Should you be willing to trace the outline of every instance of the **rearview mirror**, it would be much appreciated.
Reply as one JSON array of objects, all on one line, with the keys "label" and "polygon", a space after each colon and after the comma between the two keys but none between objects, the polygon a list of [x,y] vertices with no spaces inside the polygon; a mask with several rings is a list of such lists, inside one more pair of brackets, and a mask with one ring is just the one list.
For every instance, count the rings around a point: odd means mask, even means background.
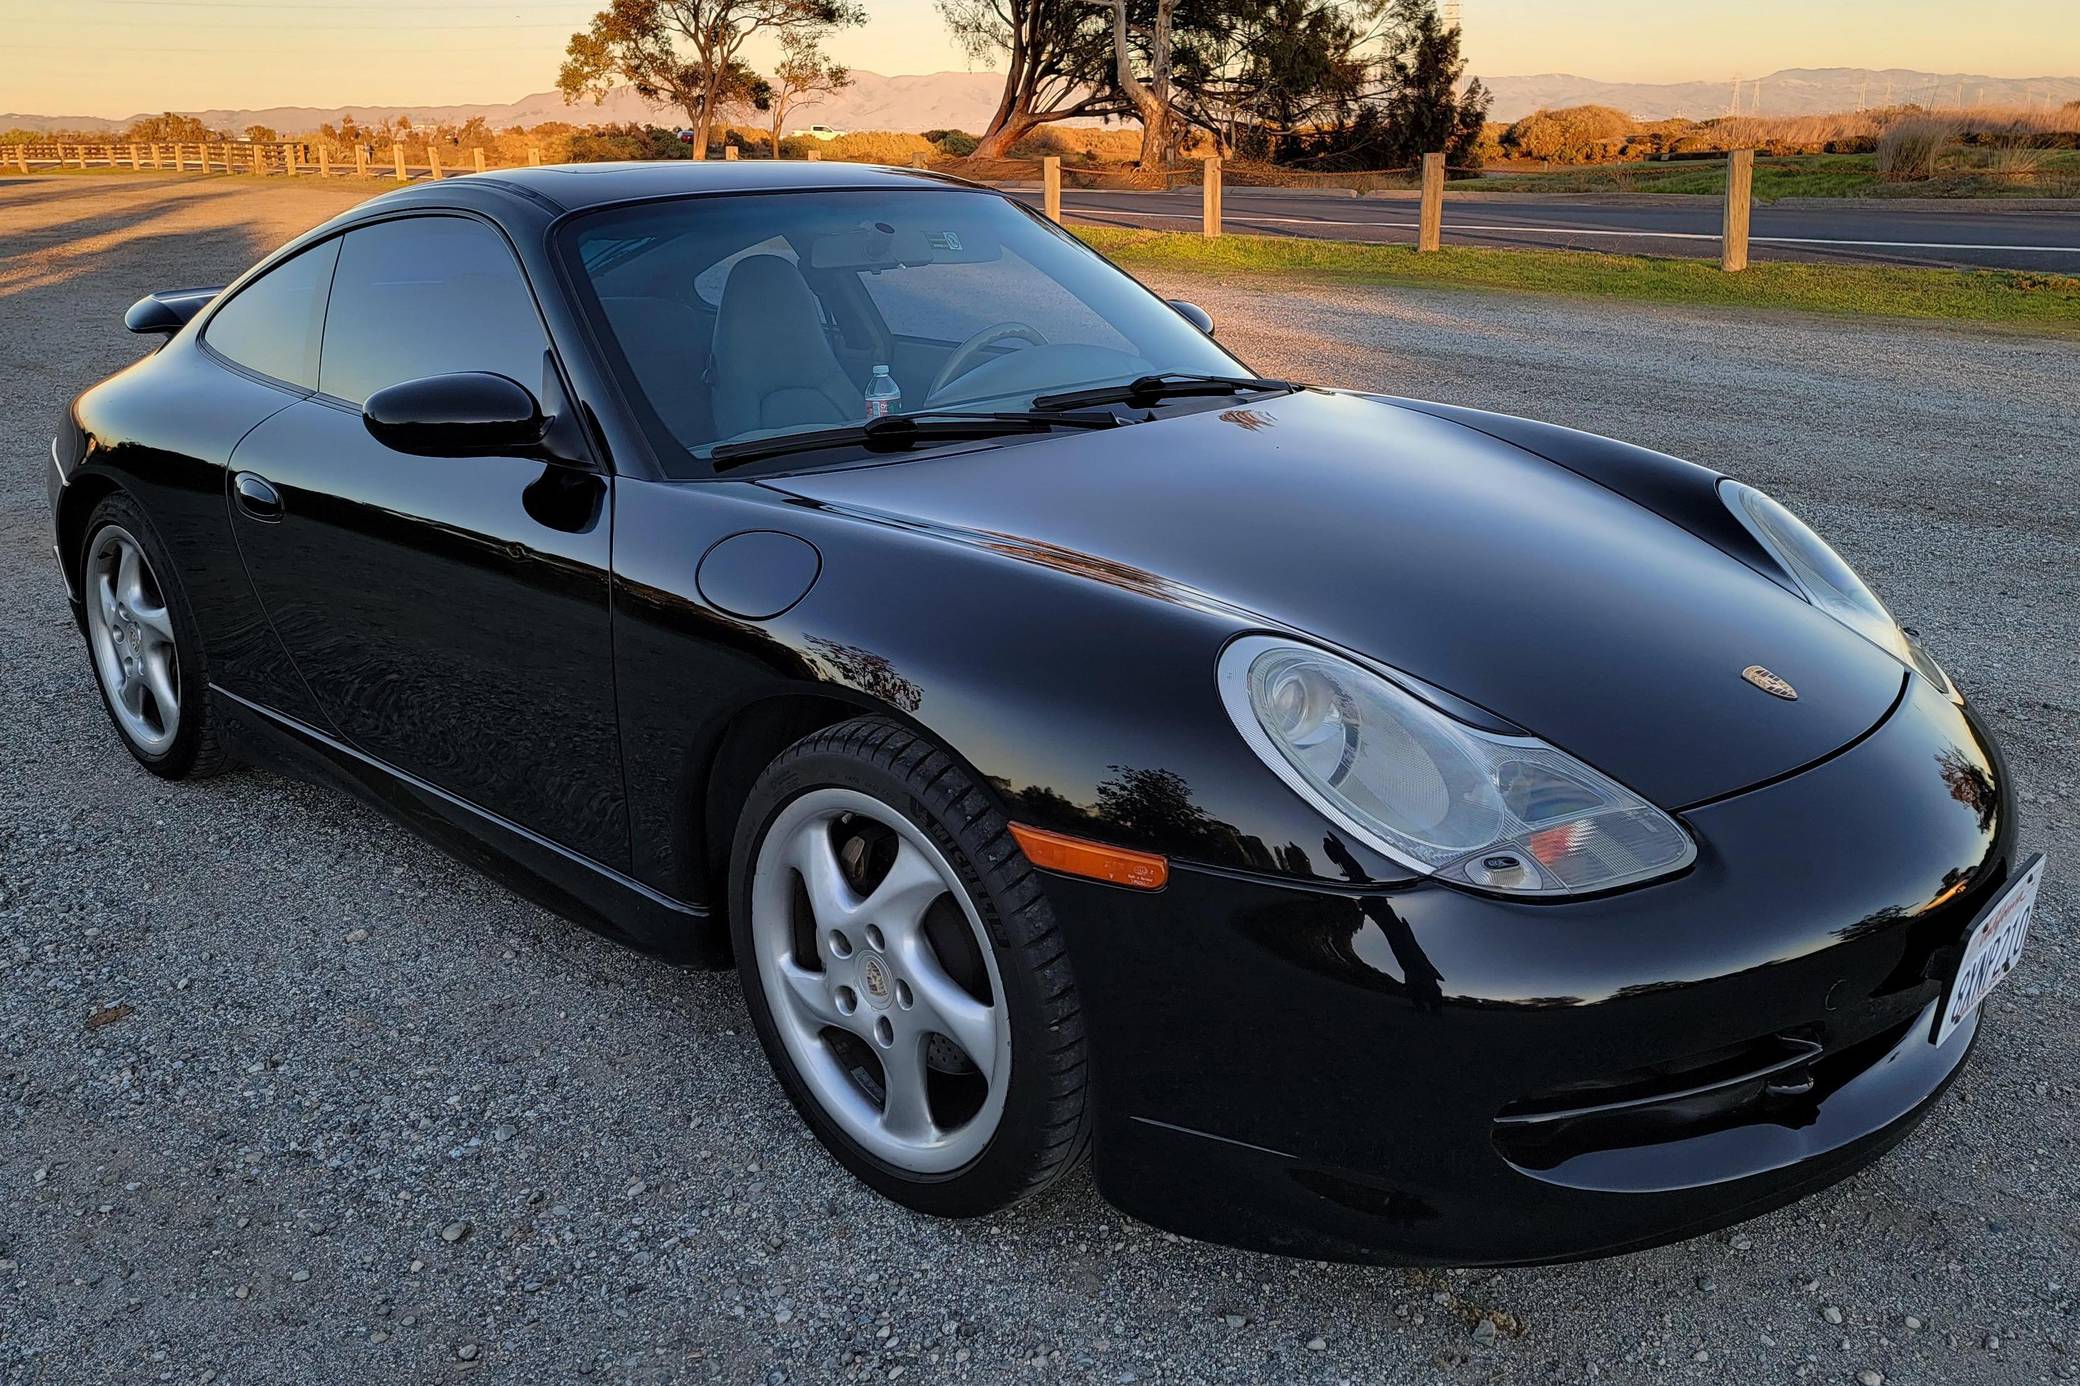
[{"label": "rearview mirror", "polygon": [[376,391],[364,402],[363,422],[371,435],[392,450],[421,456],[468,456],[528,451],[542,442],[548,423],[534,395],[517,381],[494,373],[463,372],[410,380]]},{"label": "rearview mirror", "polygon": [[1181,300],[1168,300],[1169,306],[1204,334],[1210,337],[1214,335],[1215,325],[1212,316],[1197,305]]}]

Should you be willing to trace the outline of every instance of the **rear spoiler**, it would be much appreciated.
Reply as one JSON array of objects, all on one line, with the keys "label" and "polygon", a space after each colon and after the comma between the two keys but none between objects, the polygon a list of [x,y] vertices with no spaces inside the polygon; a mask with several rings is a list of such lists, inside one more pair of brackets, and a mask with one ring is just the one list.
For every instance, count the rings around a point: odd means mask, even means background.
[{"label": "rear spoiler", "polygon": [[124,324],[132,333],[173,335],[222,291],[222,286],[160,291],[148,294],[132,305],[125,314]]}]

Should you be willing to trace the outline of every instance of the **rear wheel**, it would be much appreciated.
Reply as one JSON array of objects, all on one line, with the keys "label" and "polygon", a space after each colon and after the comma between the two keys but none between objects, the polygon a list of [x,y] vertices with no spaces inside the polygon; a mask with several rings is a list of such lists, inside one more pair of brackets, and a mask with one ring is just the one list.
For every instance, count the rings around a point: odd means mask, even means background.
[{"label": "rear wheel", "polygon": [[989,798],[944,751],[895,722],[865,717],[813,735],[783,753],[758,780],[740,823],[733,860],[732,931],[748,1009],[784,1088],[816,1134],[848,1168],[879,1191],[922,1212],[959,1216],[987,1213],[1045,1186],[1075,1166],[1088,1148],[1087,1066],[1081,1011],[1060,935],[1036,877]]},{"label": "rear wheel", "polygon": [[103,703],[125,746],[144,767],[165,778],[201,777],[222,768],[227,760],[216,737],[199,638],[178,575],[140,508],[129,497],[117,492],[102,499],[88,519],[80,564],[87,642]]}]

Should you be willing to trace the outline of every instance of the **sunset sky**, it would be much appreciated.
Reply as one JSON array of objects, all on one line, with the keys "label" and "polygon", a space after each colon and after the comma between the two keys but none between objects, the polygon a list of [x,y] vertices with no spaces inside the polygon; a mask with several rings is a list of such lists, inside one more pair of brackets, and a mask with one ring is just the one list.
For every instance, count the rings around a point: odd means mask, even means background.
[{"label": "sunset sky", "polygon": [[[164,109],[298,105],[502,102],[551,87],[563,42],[597,7],[597,0],[148,0],[0,0],[0,20],[10,38],[0,48],[0,111],[117,117]],[[1789,67],[1897,67],[2015,77],[2080,75],[2080,5],[2064,0],[1760,0],[1710,6],[1666,0],[1463,0],[1468,51],[1475,71],[1492,75],[1561,72],[1624,81],[1724,80]],[[861,68],[893,75],[965,67],[929,0],[866,0],[872,20],[832,45],[840,57]]]}]

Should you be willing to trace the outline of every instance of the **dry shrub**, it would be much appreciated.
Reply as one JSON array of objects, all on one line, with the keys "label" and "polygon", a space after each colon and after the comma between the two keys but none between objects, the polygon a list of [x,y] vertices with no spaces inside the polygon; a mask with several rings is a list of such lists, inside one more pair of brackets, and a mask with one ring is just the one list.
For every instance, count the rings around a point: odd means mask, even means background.
[{"label": "dry shrub", "polygon": [[783,158],[801,159],[814,150],[825,160],[908,166],[915,155],[923,155],[929,159],[937,154],[935,147],[920,134],[878,131],[848,133],[826,141],[807,136],[791,136],[783,139],[780,150]]},{"label": "dry shrub", "polygon": [[2032,179],[2038,172],[2044,156],[2042,150],[2026,142],[2015,140],[2003,140],[1994,145],[1988,163],[1990,171],[2001,176],[2022,180]]},{"label": "dry shrub", "polygon": [[1141,145],[1140,130],[1048,124],[1039,128],[1013,146],[1010,153],[1013,158],[1030,159],[1052,156],[1088,163],[1130,162],[1138,159]]},{"label": "dry shrub", "polygon": [[1554,110],[1540,110],[1512,124],[1501,137],[1503,146],[1522,156],[1566,163],[1590,162],[1602,156],[1616,153],[1637,124],[1627,113],[1606,106],[1586,105]]},{"label": "dry shrub", "polygon": [[1917,116],[1892,122],[1879,134],[1876,151],[1878,173],[1888,181],[1924,181],[1934,178],[1941,154],[1958,141],[1962,131],[1958,121],[1935,116]]}]

